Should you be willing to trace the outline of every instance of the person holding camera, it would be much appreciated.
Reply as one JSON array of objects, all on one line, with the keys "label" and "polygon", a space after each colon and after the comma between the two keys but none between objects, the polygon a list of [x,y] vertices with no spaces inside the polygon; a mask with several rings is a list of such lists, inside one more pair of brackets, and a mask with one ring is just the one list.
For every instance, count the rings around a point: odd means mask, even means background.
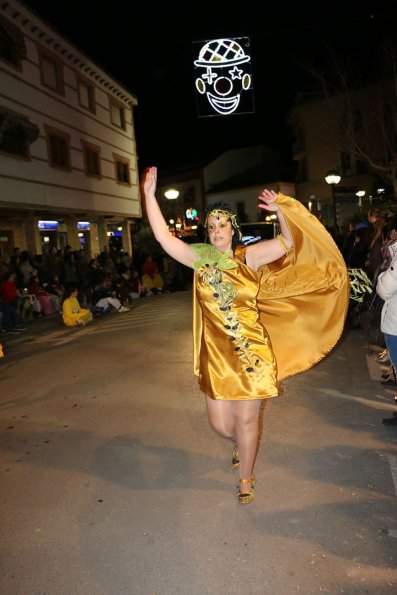
[{"label": "person holding camera", "polygon": [[[397,365],[397,218],[394,218],[390,230],[390,239],[387,246],[388,256],[387,261],[388,265],[387,269],[380,273],[377,279],[376,290],[378,294],[384,301],[381,313],[381,330],[384,334],[387,351],[396,377]],[[394,411],[392,418],[383,418],[382,423],[386,424],[397,425],[397,411]]]}]

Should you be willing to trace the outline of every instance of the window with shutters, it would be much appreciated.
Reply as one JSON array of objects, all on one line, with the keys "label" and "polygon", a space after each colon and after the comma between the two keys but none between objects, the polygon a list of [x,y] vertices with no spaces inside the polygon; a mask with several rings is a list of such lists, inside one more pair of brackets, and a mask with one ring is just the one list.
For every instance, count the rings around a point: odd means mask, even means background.
[{"label": "window with shutters", "polygon": [[0,152],[12,156],[30,159],[30,145],[37,140],[40,131],[38,126],[28,120],[25,116],[0,108]]},{"label": "window with shutters", "polygon": [[63,64],[54,56],[39,48],[40,75],[42,85],[64,96]]},{"label": "window with shutters", "polygon": [[79,105],[93,113],[95,113],[95,101],[94,86],[88,82],[84,80],[80,79],[78,82],[78,95]]},{"label": "window with shutters", "polygon": [[0,15],[0,60],[20,70],[21,68],[21,61],[26,58],[26,48],[24,35],[16,26],[7,19]]},{"label": "window with shutters", "polygon": [[66,171],[71,171],[70,142],[70,137],[67,133],[45,126],[47,138],[48,158],[50,166],[59,169]]},{"label": "window with shutters", "polygon": [[84,169],[87,176],[99,178],[101,177],[101,166],[100,151],[100,147],[92,144],[85,141],[81,141],[83,149]]},{"label": "window with shutters", "polygon": [[126,129],[125,110],[124,106],[118,103],[113,100],[110,100],[110,112],[111,120],[112,124],[116,126],[125,130]]},{"label": "window with shutters", "polygon": [[128,160],[118,155],[113,154],[115,166],[116,181],[120,184],[126,185],[130,185],[130,165]]}]

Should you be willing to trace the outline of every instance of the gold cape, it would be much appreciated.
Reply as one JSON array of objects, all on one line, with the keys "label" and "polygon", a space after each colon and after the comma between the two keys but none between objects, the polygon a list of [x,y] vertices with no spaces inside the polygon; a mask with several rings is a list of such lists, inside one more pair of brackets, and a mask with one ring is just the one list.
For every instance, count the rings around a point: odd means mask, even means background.
[{"label": "gold cape", "polygon": [[[293,240],[293,249],[282,258],[261,268],[261,277],[257,301],[261,321],[269,336],[277,364],[277,379],[280,380],[308,369],[317,363],[329,353],[339,340],[343,331],[349,303],[350,285],[348,272],[343,257],[331,236],[318,219],[314,216],[297,200],[279,193],[277,202],[284,215]],[[193,294],[193,339],[194,373],[199,377],[199,356],[202,328],[201,308],[196,297],[196,274],[195,272]]]},{"label": "gold cape", "polygon": [[350,282],[346,265],[342,255],[332,237],[318,219],[307,210],[298,200],[279,194],[277,203],[284,215],[293,240],[293,248],[283,259],[262,267],[262,274],[258,296],[258,307],[260,311],[260,319],[270,337],[278,368],[277,376],[279,380],[308,369],[325,357],[337,343],[342,334],[349,304]]}]

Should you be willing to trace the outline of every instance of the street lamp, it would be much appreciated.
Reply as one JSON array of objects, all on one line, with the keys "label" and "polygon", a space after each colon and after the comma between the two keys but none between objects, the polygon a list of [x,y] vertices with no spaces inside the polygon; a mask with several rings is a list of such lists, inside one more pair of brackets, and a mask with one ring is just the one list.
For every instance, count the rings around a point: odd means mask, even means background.
[{"label": "street lamp", "polygon": [[341,178],[340,174],[335,170],[331,170],[326,174],[325,179],[326,183],[331,186],[332,194],[333,221],[335,233],[338,229],[337,216],[336,208],[335,193],[335,186],[340,182]]},{"label": "street lamp", "polygon": [[358,196],[358,205],[361,211],[362,205],[362,200],[366,193],[366,191],[364,190],[359,190],[356,193],[357,198]]},{"label": "street lamp", "polygon": [[178,198],[179,196],[179,192],[178,190],[174,188],[170,188],[164,192],[165,197],[169,200],[174,200]]},{"label": "street lamp", "polygon": [[[174,200],[178,199],[179,195],[179,191],[177,189],[173,188],[168,188],[164,193],[165,197],[169,200]],[[174,233],[176,237],[178,236],[177,231],[177,227],[175,222],[176,218],[176,212],[174,204],[172,210],[173,215],[173,219],[170,219],[170,224],[172,221],[174,228]]]}]

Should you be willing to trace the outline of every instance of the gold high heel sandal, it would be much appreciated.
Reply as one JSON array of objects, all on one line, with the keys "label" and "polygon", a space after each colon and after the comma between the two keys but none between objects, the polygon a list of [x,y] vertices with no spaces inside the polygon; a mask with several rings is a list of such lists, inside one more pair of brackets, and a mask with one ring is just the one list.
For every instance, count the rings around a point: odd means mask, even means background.
[{"label": "gold high heel sandal", "polygon": [[239,457],[239,453],[237,444],[235,444],[232,453],[232,467],[234,468],[238,467],[240,462]]},{"label": "gold high heel sandal", "polygon": [[256,481],[254,476],[252,476],[251,479],[240,479],[239,482],[242,483],[251,483],[251,488],[249,492],[238,492],[238,501],[243,504],[249,503],[254,500],[255,496],[254,491],[255,480]]}]

